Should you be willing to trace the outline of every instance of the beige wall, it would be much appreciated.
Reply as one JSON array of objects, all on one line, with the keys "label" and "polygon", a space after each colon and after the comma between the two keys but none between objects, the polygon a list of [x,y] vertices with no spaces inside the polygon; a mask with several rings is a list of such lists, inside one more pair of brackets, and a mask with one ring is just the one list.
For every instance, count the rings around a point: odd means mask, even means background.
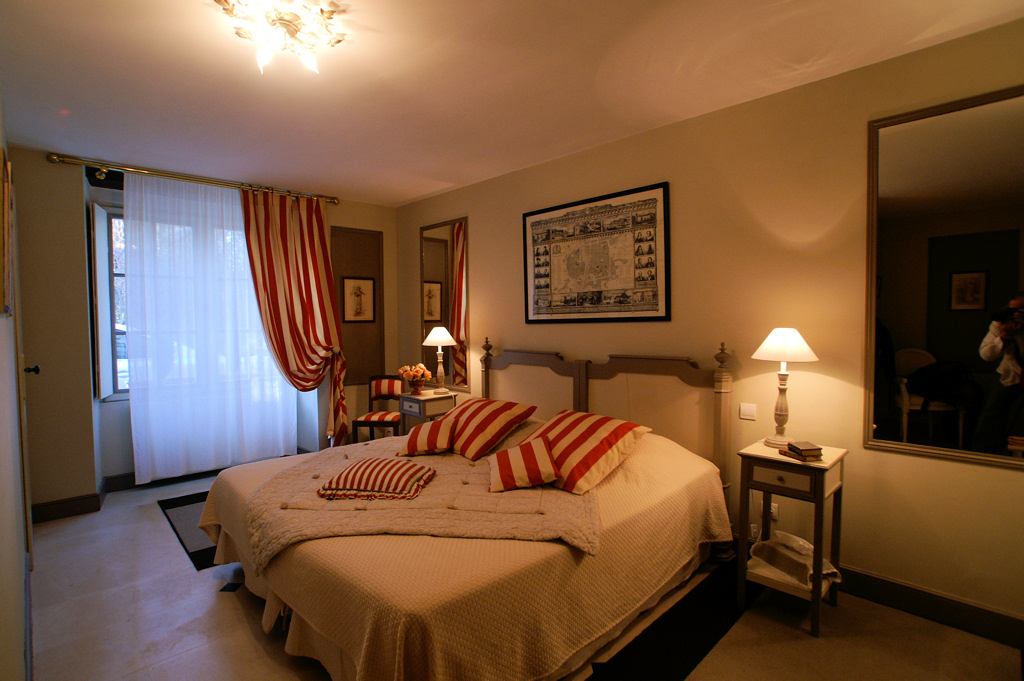
[{"label": "beige wall", "polygon": [[[757,404],[758,421],[740,421],[732,414],[732,442],[738,448],[771,432],[778,367],[748,359],[773,326],[793,326],[799,329],[822,361],[791,366],[789,433],[801,438],[849,448],[843,521],[843,565],[1016,616],[1024,616],[1024,552],[1012,548],[1024,532],[1024,513],[1020,513],[1024,472],[863,449],[867,171],[867,121],[1024,82],[1024,22],[1016,22],[974,36],[663,128],[399,208],[399,272],[415,272],[418,227],[463,215],[469,217],[470,363],[476,368],[485,334],[499,347],[562,351],[568,358],[601,358],[611,353],[690,354],[709,366],[721,340],[736,354],[730,365],[737,377],[733,401]],[[523,320],[522,212],[666,180],[670,183],[672,322],[527,326]],[[400,280],[400,328],[417,329],[418,285],[412,276]],[[782,501],[780,528],[810,536],[806,512],[798,502]],[[401,356],[416,356],[419,340],[406,332],[398,340]]]},{"label": "beige wall", "polygon": [[[383,232],[383,265],[384,327],[383,332],[385,341],[384,354],[385,367],[397,366],[398,288],[396,221],[396,212],[394,208],[376,206],[370,204],[341,201],[339,205],[328,204],[326,216],[328,227],[334,226],[379,231]],[[346,403],[350,419],[368,411],[366,385],[347,384],[346,389]],[[328,404],[327,382],[319,388],[320,414],[326,419]],[[321,434],[320,447],[326,447],[328,443],[324,434],[327,425],[324,419],[319,430]],[[345,353],[357,352],[359,348],[345,347]]]},{"label": "beige wall", "polygon": [[[15,322],[13,317],[0,316],[0,486],[0,583],[0,651],[0,677],[14,681],[26,680],[26,600],[25,596],[26,556],[24,498],[22,489],[21,442],[19,433],[18,382],[18,365]],[[0,107],[0,146],[7,150],[2,107]]]}]

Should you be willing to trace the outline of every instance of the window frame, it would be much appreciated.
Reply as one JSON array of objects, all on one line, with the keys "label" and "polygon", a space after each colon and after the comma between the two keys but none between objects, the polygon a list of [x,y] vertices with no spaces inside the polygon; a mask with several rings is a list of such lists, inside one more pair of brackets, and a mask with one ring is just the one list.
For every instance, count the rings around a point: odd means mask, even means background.
[{"label": "window frame", "polygon": [[107,322],[110,326],[111,340],[110,355],[113,375],[112,377],[113,395],[128,395],[130,390],[130,374],[127,380],[129,388],[120,388],[117,345],[118,336],[125,337],[125,345],[127,349],[126,330],[117,330],[117,303],[116,294],[117,288],[115,284],[117,278],[124,280],[126,273],[116,273],[114,265],[114,220],[120,220],[124,230],[124,217],[122,208],[107,208],[107,216],[106,234],[108,242],[108,254],[107,273],[109,292],[109,305]]}]

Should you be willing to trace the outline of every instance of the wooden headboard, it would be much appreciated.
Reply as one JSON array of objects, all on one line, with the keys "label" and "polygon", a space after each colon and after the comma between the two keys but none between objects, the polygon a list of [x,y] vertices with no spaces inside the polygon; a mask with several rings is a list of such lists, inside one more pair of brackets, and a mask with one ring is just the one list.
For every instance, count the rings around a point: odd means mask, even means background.
[{"label": "wooden headboard", "polygon": [[732,355],[726,351],[724,341],[714,358],[718,365],[715,369],[701,369],[696,361],[690,358],[619,355],[611,355],[606,363],[599,364],[582,359],[567,362],[560,353],[516,350],[504,350],[498,357],[491,353],[493,347],[486,338],[481,359],[482,383],[482,397],[491,398],[492,382],[491,371],[502,370],[514,365],[545,367],[556,375],[572,379],[572,409],[578,411],[590,411],[592,382],[612,379],[621,374],[634,374],[654,376],[674,376],[688,385],[713,391],[713,411],[712,440],[710,451],[695,451],[714,463],[722,473],[723,481],[728,481],[727,466],[731,456],[729,437],[729,416],[731,408],[732,374],[725,365]]}]

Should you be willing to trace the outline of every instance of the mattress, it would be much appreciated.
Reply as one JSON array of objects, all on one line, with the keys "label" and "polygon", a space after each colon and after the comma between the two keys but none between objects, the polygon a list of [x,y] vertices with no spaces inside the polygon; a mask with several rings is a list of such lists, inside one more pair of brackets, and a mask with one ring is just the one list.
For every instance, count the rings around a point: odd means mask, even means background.
[{"label": "mattress", "polygon": [[213,484],[199,524],[217,545],[216,562],[242,562],[248,589],[267,600],[263,623],[268,632],[282,616],[288,625],[287,652],[320,659],[335,681],[474,679],[500,681],[562,678],[581,664],[638,613],[689,576],[699,566],[708,543],[732,540],[719,472],[710,462],[658,435],[648,433],[620,466],[589,493],[595,495],[600,518],[600,549],[592,556],[561,542],[403,535],[341,536],[294,543],[272,559],[260,577],[254,574],[245,503],[255,489],[279,472],[312,456],[303,455],[247,464],[222,471]]}]

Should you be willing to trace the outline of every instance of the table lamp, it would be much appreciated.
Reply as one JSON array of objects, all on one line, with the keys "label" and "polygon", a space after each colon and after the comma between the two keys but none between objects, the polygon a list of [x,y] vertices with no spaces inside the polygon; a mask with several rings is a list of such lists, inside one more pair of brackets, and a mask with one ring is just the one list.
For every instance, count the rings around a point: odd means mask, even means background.
[{"label": "table lamp", "polygon": [[438,362],[436,376],[439,387],[434,390],[434,394],[447,394],[449,391],[444,385],[443,352],[443,346],[455,346],[457,343],[446,328],[442,326],[435,326],[428,335],[421,345],[426,346],[437,346],[437,358]]},{"label": "table lamp", "polygon": [[801,362],[818,361],[817,357],[795,328],[775,328],[753,354],[751,359],[771,361],[779,361],[781,365],[778,373],[779,383],[779,393],[775,408],[775,417],[776,427],[775,434],[764,439],[765,445],[784,450],[792,439],[786,436],[785,429],[789,413],[787,397],[788,377],[787,362]]}]

